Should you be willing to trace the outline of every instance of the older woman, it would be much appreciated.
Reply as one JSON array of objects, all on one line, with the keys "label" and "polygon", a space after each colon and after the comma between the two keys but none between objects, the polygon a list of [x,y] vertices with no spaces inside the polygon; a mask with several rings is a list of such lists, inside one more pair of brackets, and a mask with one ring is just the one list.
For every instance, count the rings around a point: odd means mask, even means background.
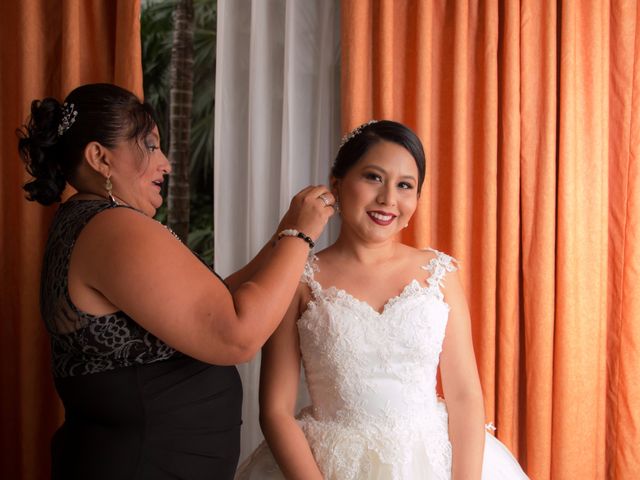
[{"label": "older woman", "polygon": [[239,452],[242,389],[234,364],[249,360],[277,327],[293,296],[311,246],[333,212],[333,197],[324,186],[308,187],[295,196],[277,234],[250,264],[223,282],[167,229],[152,218],[162,201],[159,190],[171,166],[159,147],[159,136],[150,107],[129,92],[111,84],[83,85],[70,93],[63,104],[52,98],[32,102],[30,120],[22,131],[18,146],[29,173],[35,178],[24,186],[29,199],[48,205],[58,201],[67,182],[79,192],[61,205],[52,223],[44,257],[41,288],[41,311],[51,338],[54,382],[65,407],[65,422],[52,439],[53,478],[130,479],[223,479],[233,477]]}]

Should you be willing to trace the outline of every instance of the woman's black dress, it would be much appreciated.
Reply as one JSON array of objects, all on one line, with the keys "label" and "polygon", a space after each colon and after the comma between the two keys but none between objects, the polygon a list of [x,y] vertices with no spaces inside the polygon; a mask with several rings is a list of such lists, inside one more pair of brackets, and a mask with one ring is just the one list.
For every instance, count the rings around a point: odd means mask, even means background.
[{"label": "woman's black dress", "polygon": [[75,241],[82,229],[97,213],[115,206],[106,201],[88,201],[74,200],[61,205],[54,219],[45,252],[41,290],[41,308],[51,339],[55,385],[65,407],[65,422],[52,439],[52,479],[144,479],[232,479],[239,455],[242,389],[236,368],[209,365],[177,352],[138,325],[122,311],[99,317],[80,311],[70,300],[67,279],[69,260]]}]

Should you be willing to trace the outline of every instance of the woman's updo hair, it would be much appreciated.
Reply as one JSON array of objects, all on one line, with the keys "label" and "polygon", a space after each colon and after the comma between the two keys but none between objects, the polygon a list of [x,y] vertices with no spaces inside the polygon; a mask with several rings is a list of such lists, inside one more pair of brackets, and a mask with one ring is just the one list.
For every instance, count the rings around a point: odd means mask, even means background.
[{"label": "woman's updo hair", "polygon": [[413,157],[417,166],[419,175],[418,179],[417,192],[420,193],[425,176],[425,156],[422,143],[414,132],[403,124],[388,120],[368,122],[358,127],[346,135],[343,140],[336,157],[330,174],[336,178],[343,178],[347,173],[367,152],[372,146],[382,141],[393,142],[405,148]]},{"label": "woman's updo hair", "polygon": [[72,181],[76,170],[82,160],[85,147],[88,143],[95,141],[108,148],[113,148],[123,140],[142,139],[148,135],[156,125],[154,112],[151,106],[141,101],[131,92],[113,84],[87,84],[77,88],[70,93],[62,104],[53,97],[31,102],[31,113],[27,123],[18,132],[19,139],[18,148],[28,173],[35,178],[23,185],[28,199],[46,205],[59,202],[66,183]]}]

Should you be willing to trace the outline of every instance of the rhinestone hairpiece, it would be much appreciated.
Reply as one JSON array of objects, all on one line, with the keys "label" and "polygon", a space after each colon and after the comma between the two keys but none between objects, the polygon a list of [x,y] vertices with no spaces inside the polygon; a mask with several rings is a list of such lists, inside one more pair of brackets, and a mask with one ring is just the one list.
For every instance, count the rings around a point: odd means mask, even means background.
[{"label": "rhinestone hairpiece", "polygon": [[62,109],[62,117],[60,123],[58,127],[58,136],[62,136],[71,126],[75,122],[78,112],[74,108],[74,103],[69,104],[65,102]]},{"label": "rhinestone hairpiece", "polygon": [[343,146],[353,138],[360,134],[364,128],[370,125],[378,122],[378,120],[373,120],[373,119],[363,124],[362,124],[343,136],[339,148]]}]

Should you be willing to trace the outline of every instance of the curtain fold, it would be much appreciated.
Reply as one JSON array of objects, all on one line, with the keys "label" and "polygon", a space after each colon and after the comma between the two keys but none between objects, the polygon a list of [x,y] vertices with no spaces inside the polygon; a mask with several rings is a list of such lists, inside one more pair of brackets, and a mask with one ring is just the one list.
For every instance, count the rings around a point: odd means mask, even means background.
[{"label": "curtain fold", "polygon": [[604,478],[605,464],[605,414],[604,407],[606,376],[607,243],[608,161],[609,34],[609,3],[600,1],[586,7],[569,1],[561,3],[559,52],[558,129],[557,133],[556,264],[555,326],[553,352],[553,374],[551,468],[552,477],[559,478],[572,472],[595,478]]},{"label": "curtain fold", "polygon": [[638,290],[640,279],[640,7],[636,1],[612,2],[610,9],[609,55],[610,59],[608,104],[609,110],[608,134],[609,138],[608,185],[609,190],[608,215],[608,271],[607,336],[606,433],[607,478],[632,478],[640,475],[640,414],[640,385],[637,381],[640,364],[640,297]]},{"label": "curtain fold", "polygon": [[51,435],[62,421],[62,409],[53,386],[50,365],[49,342],[39,311],[39,282],[41,258],[48,228],[55,208],[45,208],[25,200],[21,186],[28,179],[17,153],[16,128],[23,124],[29,113],[31,100],[52,96],[61,99],[78,84],[93,82],[113,82],[142,95],[142,78],[139,21],[140,10],[139,1],[119,0],[113,2],[73,0],[54,2],[43,0],[24,0],[20,2],[0,2],[0,91],[2,107],[0,116],[0,338],[0,477],[5,478],[37,479],[49,477]]},{"label": "curtain fold", "polygon": [[[337,0],[322,2],[311,0],[218,0],[218,11],[215,124],[214,135],[214,203],[215,267],[220,274],[226,276],[246,264],[273,234],[293,195],[309,184],[327,184],[330,166],[337,150],[340,128],[339,83],[339,32]],[[258,388],[260,355],[254,361],[238,366],[244,387],[243,422],[241,460],[253,450],[262,438],[258,420]],[[333,221],[318,242],[318,248],[323,248],[337,232]],[[299,405],[309,398],[301,384]]]},{"label": "curtain fold", "polygon": [[[522,308],[519,320],[523,333],[520,363],[524,363],[523,399],[520,404],[522,421],[519,426],[521,447],[517,451],[527,467],[527,472],[534,478],[551,478],[551,466],[554,363],[553,349],[556,324],[555,310],[556,294],[556,260],[557,134],[558,44],[559,5],[554,0],[530,1],[520,3],[520,12],[514,18],[520,31],[520,68],[518,82],[521,96],[519,124],[511,124],[510,128],[519,129],[521,140],[519,148],[520,174],[519,193],[520,197],[521,285]],[[515,358],[505,359],[503,366],[515,362]],[[512,399],[503,397],[503,404],[514,403]]]},{"label": "curtain fold", "polygon": [[416,215],[403,240],[420,247],[430,245],[459,257],[472,315],[474,345],[484,392],[487,421],[495,421],[498,437],[514,452],[532,478],[640,478],[640,389],[633,380],[640,368],[640,266],[640,192],[638,164],[640,137],[639,9],[636,1],[604,2],[538,1],[434,2],[414,0],[342,0],[342,126],[344,132],[371,118],[392,118],[414,127],[424,142],[428,160],[427,178]]}]

